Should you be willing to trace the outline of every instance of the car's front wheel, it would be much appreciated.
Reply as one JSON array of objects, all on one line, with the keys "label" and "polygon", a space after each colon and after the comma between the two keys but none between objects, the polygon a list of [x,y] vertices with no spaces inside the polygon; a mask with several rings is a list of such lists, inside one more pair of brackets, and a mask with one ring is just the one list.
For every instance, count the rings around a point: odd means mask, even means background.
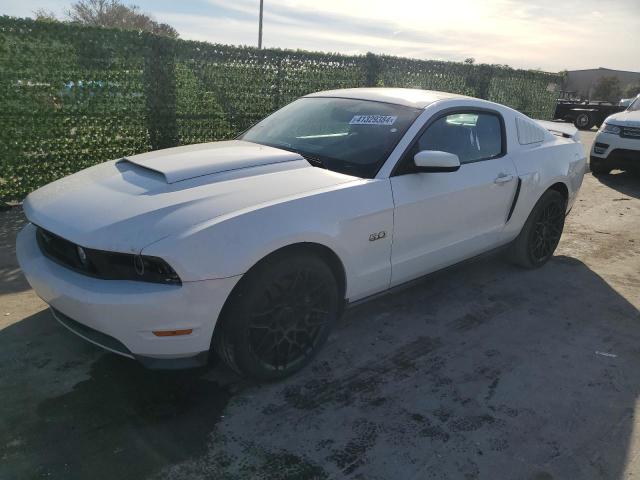
[{"label": "car's front wheel", "polygon": [[247,273],[225,307],[221,323],[216,329],[213,340],[213,347],[220,358],[228,365],[242,375],[261,381],[271,381],[289,376],[303,367],[312,359],[324,343],[341,310],[339,288],[332,270],[321,258],[304,252],[284,253],[267,258]]},{"label": "car's front wheel", "polygon": [[552,256],[559,242],[563,230],[565,218],[566,200],[562,194],[554,190],[547,190],[537,202],[524,225],[519,235],[511,246],[509,254],[511,260],[518,265],[527,268],[536,268],[545,264]]}]

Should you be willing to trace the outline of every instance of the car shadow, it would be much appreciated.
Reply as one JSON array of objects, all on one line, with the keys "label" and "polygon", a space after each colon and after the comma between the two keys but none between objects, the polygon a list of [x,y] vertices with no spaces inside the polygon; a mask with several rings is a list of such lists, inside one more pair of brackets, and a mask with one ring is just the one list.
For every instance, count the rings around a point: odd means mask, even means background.
[{"label": "car shadow", "polygon": [[0,410],[0,478],[143,478],[156,473],[161,478],[423,478],[426,472],[435,478],[622,478],[632,435],[634,411],[640,388],[638,310],[581,261],[561,255],[540,270],[523,271],[488,258],[432,276],[415,286],[350,309],[314,363],[292,378],[270,385],[250,385],[219,366],[194,371],[156,372],[145,370],[132,361],[102,352],[65,331],[45,310],[0,330]]},{"label": "car shadow", "polygon": [[603,184],[624,194],[636,198],[640,198],[640,172],[622,171],[613,171],[615,172],[605,175],[599,175],[594,177]]},{"label": "car shadow", "polygon": [[[226,375],[237,381],[229,372],[217,376],[223,380],[212,380],[204,378],[215,367],[182,371],[151,371],[132,360],[102,351],[76,337],[57,324],[48,310],[44,310],[0,331],[1,378],[10,380],[0,386],[3,401],[0,434],[0,452],[3,448],[0,478],[124,478],[140,479],[160,468],[206,452],[209,432],[220,419],[233,389],[232,383],[223,379]],[[58,389],[58,383],[66,384],[66,388]]]}]

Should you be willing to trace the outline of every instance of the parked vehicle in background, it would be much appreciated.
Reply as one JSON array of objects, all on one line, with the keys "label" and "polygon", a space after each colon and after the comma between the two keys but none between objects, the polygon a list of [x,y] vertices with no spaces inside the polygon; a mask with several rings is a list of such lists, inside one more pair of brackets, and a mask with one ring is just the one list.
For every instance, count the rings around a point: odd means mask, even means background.
[{"label": "parked vehicle in background", "polygon": [[640,95],[638,95],[625,111],[611,115],[605,119],[595,138],[590,155],[590,168],[593,174],[598,175],[607,174],[614,169],[619,169],[640,171]]},{"label": "parked vehicle in background", "polygon": [[29,195],[23,204],[29,223],[18,236],[18,260],[31,286],[49,304],[56,319],[73,332],[102,347],[153,367],[180,368],[205,363],[211,347],[234,370],[260,380],[279,379],[296,371],[312,360],[345,306],[498,247],[507,247],[511,260],[524,268],[542,267],[552,255],[583,179],[587,159],[574,127],[550,122],[537,122],[512,109],[488,101],[446,93],[409,89],[366,88],[328,91],[308,95],[280,109],[234,140],[166,149],[107,162],[54,182]]},{"label": "parked vehicle in background", "polygon": [[554,115],[554,120],[562,120],[571,122],[579,129],[584,130],[588,130],[594,126],[600,126],[606,117],[614,113],[624,110],[625,107],[612,104],[608,102],[559,99],[558,98]]},{"label": "parked vehicle in background", "polygon": [[624,98],[619,101],[618,106],[623,107],[626,109],[635,99],[635,97],[630,97],[632,98]]}]

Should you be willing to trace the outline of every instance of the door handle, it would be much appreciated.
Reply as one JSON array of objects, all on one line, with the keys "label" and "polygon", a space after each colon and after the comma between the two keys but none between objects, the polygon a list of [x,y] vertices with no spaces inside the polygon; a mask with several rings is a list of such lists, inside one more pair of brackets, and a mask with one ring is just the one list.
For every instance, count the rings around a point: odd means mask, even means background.
[{"label": "door handle", "polygon": [[494,180],[494,183],[499,184],[510,182],[512,179],[513,181],[514,176],[510,174],[506,174],[502,173]]}]

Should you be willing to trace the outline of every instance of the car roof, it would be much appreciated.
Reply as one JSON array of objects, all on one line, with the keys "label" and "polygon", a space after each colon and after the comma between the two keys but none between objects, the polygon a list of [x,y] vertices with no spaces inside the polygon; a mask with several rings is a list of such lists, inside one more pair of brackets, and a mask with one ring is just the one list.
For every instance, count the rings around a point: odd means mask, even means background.
[{"label": "car roof", "polygon": [[407,88],[351,88],[349,89],[340,89],[317,92],[306,95],[305,97],[325,97],[344,98],[375,101],[389,103],[417,108],[424,108],[433,103],[439,100],[455,98],[472,98],[466,96],[445,92]]}]

